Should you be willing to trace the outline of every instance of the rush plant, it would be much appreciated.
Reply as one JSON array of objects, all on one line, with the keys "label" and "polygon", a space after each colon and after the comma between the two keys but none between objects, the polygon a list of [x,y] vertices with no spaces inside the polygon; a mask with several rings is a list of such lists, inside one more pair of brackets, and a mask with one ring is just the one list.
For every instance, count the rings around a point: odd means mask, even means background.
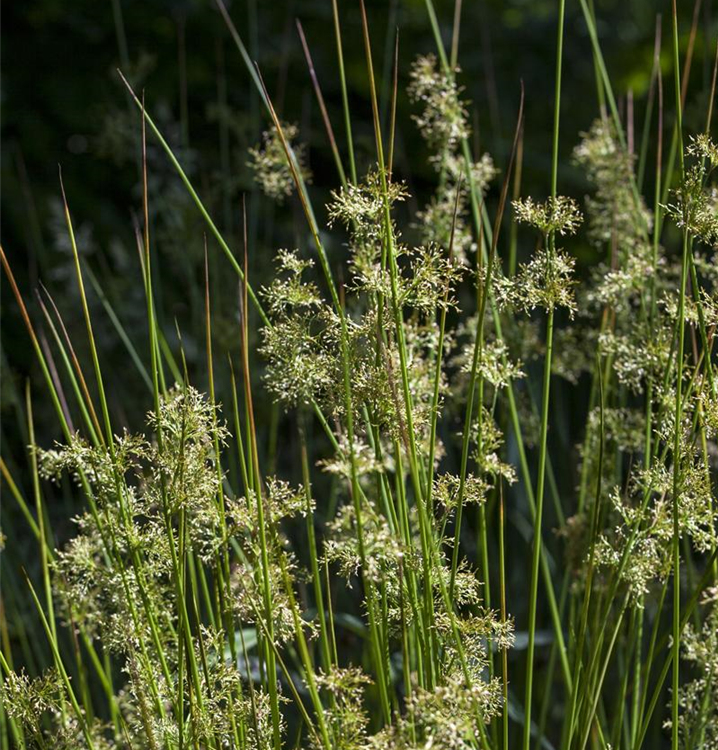
[{"label": "rush plant", "polygon": [[[24,575],[6,563],[2,582],[31,604],[31,623],[20,627],[17,607],[0,611],[0,748],[116,750],[263,749],[386,750],[718,748],[718,520],[714,488],[718,447],[718,387],[713,346],[718,317],[718,147],[711,135],[718,55],[712,73],[703,131],[684,133],[682,81],[692,62],[681,55],[679,20],[673,6],[670,52],[656,51],[642,142],[638,145],[604,65],[593,4],[581,0],[600,105],[591,128],[579,133],[562,102],[565,0],[558,1],[551,157],[540,196],[520,195],[521,158],[532,133],[524,119],[524,92],[516,83],[514,124],[502,159],[474,151],[471,111],[456,58],[462,4],[458,4],[449,54],[431,0],[425,5],[436,48],[419,52],[407,78],[415,125],[424,141],[435,184],[426,204],[412,204],[408,178],[395,156],[398,75],[381,111],[369,18],[360,0],[364,68],[374,139],[371,159],[358,159],[346,86],[340,2],[331,2],[344,130],[333,131],[304,31],[298,27],[338,176],[324,206],[310,190],[309,151],[298,126],[282,119],[222,0],[216,2],[266,112],[266,133],[246,157],[265,199],[293,213],[299,247],[276,248],[271,278],[250,279],[252,253],[244,205],[242,243],[233,246],[152,116],[152,106],[127,83],[142,151],[136,274],[144,294],[146,331],[128,337],[83,255],[68,196],[61,194],[85,341],[72,342],[57,306],[44,287],[33,307],[4,251],[1,264],[41,373],[44,392],[25,390],[20,434],[27,436],[28,475],[18,476],[2,461],[6,502],[18,505],[37,550],[37,570]],[[190,376],[182,329],[166,325],[156,275],[163,268],[153,246],[148,143],[162,149],[206,225],[201,376]],[[104,366],[92,296],[98,293],[147,391],[147,403],[112,408],[113,372]],[[70,534],[58,544],[47,506],[63,492],[78,500]],[[559,142],[575,145],[571,167],[585,174],[589,195],[563,195]],[[41,446],[36,439],[33,406],[49,400],[58,420],[58,442]],[[550,437],[562,419],[558,390],[577,393],[568,448]],[[231,299],[213,293],[211,268],[233,276]],[[216,331],[217,308],[232,309],[234,325],[228,338]],[[578,242],[600,260],[588,266],[577,257]],[[260,407],[259,388],[276,404],[271,412]],[[33,634],[18,646],[17,631]]]}]

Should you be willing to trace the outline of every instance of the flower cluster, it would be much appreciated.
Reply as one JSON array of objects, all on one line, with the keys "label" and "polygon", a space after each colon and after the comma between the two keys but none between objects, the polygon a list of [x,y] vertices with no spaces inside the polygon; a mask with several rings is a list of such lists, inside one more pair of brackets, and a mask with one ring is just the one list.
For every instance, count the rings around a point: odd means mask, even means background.
[{"label": "flower cluster", "polygon": [[442,70],[434,54],[418,57],[412,68],[412,82],[409,89],[410,97],[423,106],[423,112],[415,117],[421,133],[432,152],[429,161],[440,176],[441,186],[423,210],[417,214],[418,226],[423,243],[436,243],[445,248],[452,245],[454,255],[461,264],[466,263],[469,254],[476,251],[476,239],[472,234],[468,215],[471,195],[483,197],[497,172],[490,154],[483,154],[477,162],[469,163],[461,152],[461,142],[469,136],[468,114],[461,98],[461,90],[456,83],[457,70],[449,74]]},{"label": "flower cluster", "polygon": [[706,134],[693,138],[686,151],[688,157],[692,157],[696,163],[687,170],[681,186],[673,192],[674,202],[666,207],[668,213],[674,220],[677,226],[685,230],[693,237],[709,246],[718,247],[718,188],[708,183],[711,172],[718,166],[718,148]]},{"label": "flower cluster", "polygon": [[422,135],[435,150],[440,152],[445,148],[454,149],[462,139],[470,135],[467,123],[468,113],[460,97],[461,89],[456,83],[456,70],[449,74],[440,70],[436,55],[431,54],[418,57],[411,69],[411,82],[408,90],[411,100],[422,103],[423,113],[414,117]]},{"label": "flower cluster", "polygon": [[556,196],[555,198],[549,197],[544,203],[537,203],[530,197],[513,201],[513,206],[517,221],[531,225],[545,235],[556,233],[563,235],[575,234],[582,221],[582,216],[576,201],[570,197]]},{"label": "flower cluster", "polygon": [[[696,627],[692,622],[686,625],[681,638],[681,655],[684,663],[692,668],[696,676],[679,687],[678,702],[680,711],[678,725],[679,738],[685,745],[711,749],[718,747],[718,605],[718,591],[715,587],[705,592],[702,603],[706,612],[702,627]],[[671,728],[672,723],[670,719],[663,724],[667,728]]]},{"label": "flower cluster", "polygon": [[542,248],[536,252],[528,263],[522,264],[514,277],[498,277],[495,282],[497,299],[501,305],[520,309],[529,313],[538,308],[550,311],[560,307],[566,308],[572,317],[577,308],[573,290],[575,283],[573,275],[576,260],[561,250],[550,251]]},{"label": "flower cluster", "polygon": [[[248,165],[253,172],[255,180],[266,195],[281,204],[295,190],[295,181],[282,138],[277,130],[274,128],[263,133],[261,143],[249,150],[250,159]],[[295,124],[286,123],[281,126],[283,135],[290,149],[298,173],[306,183],[311,179],[311,173],[306,165],[305,146],[296,142],[299,132]]]}]

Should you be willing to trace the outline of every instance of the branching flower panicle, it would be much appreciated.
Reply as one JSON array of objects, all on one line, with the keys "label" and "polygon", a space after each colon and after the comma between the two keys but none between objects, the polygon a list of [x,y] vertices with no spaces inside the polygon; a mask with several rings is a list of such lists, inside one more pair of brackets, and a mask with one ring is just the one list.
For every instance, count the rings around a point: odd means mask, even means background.
[{"label": "branching flower panicle", "polygon": [[459,141],[469,135],[469,128],[467,122],[468,114],[460,98],[461,90],[456,84],[455,77],[456,71],[450,76],[442,71],[434,54],[417,57],[411,69],[411,81],[408,91],[413,101],[422,103],[423,111],[420,115],[414,116],[422,135],[432,147],[438,149],[455,147]]},{"label": "branching flower panicle", "polygon": [[709,246],[718,247],[718,187],[708,184],[709,176],[718,164],[718,148],[708,136],[703,134],[691,139],[691,143],[686,150],[686,155],[697,162],[686,171],[682,185],[672,193],[675,202],[668,204],[666,210],[679,228],[684,229],[693,237]]},{"label": "branching flower panicle", "polygon": [[550,197],[543,203],[537,203],[531,197],[512,201],[517,221],[531,225],[545,235],[556,233],[563,235],[575,234],[583,219],[581,213],[575,200],[569,197],[562,196]]},{"label": "branching flower panicle", "polygon": [[589,217],[589,236],[597,243],[613,242],[626,250],[638,241],[642,241],[651,229],[652,218],[643,201],[633,190],[635,158],[621,144],[613,123],[606,119],[597,119],[588,132],[582,134],[582,141],[574,150],[574,161],[586,170],[589,179],[596,187],[595,196],[586,199],[586,206]]},{"label": "branching flower panicle", "polygon": [[528,263],[522,264],[514,277],[499,276],[495,280],[496,294],[499,305],[520,309],[529,314],[539,307],[547,311],[562,307],[566,308],[572,318],[577,309],[573,288],[576,284],[573,277],[575,259],[559,248],[552,252],[540,248],[532,257]]},{"label": "branching flower panicle", "polygon": [[[264,132],[262,136],[262,143],[249,149],[250,159],[248,165],[254,173],[254,179],[266,195],[281,204],[285,198],[293,194],[295,187],[294,178],[281,137],[276,127]],[[298,172],[305,182],[309,182],[311,178],[311,173],[306,165],[305,145],[296,142],[299,132],[298,127],[294,124],[285,123],[281,126],[285,138],[294,156]]]}]

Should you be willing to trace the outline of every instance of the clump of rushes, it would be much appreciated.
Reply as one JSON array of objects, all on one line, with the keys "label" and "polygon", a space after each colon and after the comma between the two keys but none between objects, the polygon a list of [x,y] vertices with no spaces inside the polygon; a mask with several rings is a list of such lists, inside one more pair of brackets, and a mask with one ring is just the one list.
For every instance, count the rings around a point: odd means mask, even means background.
[{"label": "clump of rushes", "polygon": [[[113,377],[102,368],[69,206],[64,209],[90,358],[79,357],[55,306],[41,305],[54,347],[42,336],[3,252],[2,261],[63,433],[56,445],[37,445],[32,406],[41,394],[27,390],[22,434],[28,436],[29,473],[16,477],[3,459],[2,476],[38,544],[39,570],[17,581],[0,614],[0,747],[110,750],[326,749],[330,750],[440,750],[718,748],[718,510],[714,496],[718,430],[718,400],[712,340],[718,323],[716,146],[709,136],[712,113],[683,151],[680,92],[671,159],[664,164],[663,83],[657,58],[653,80],[660,107],[648,110],[639,157],[634,156],[603,61],[592,8],[583,2],[603,113],[584,134],[560,112],[564,2],[559,3],[552,164],[540,203],[514,189],[513,216],[503,215],[523,124],[519,115],[512,154],[498,169],[489,155],[472,154],[470,116],[454,48],[448,58],[431,1],[428,16],[438,47],[412,65],[408,92],[437,182],[430,200],[407,222],[409,175],[394,162],[392,106],[388,160],[374,80],[369,23],[361,7],[377,153],[363,163],[355,157],[337,3],[332,3],[347,143],[336,141],[302,30],[305,52],[338,172],[320,232],[297,128],[282,123],[225,7],[218,4],[272,122],[248,159],[261,192],[280,204],[294,195],[309,227],[297,226],[299,248],[276,250],[273,276],[250,286],[246,225],[244,258],[231,248],[139,98],[144,154],[148,126],[177,171],[239,283],[237,350],[228,352],[227,389],[218,386],[209,259],[204,287],[206,368],[192,383],[183,344],[173,348],[155,292],[146,163],[143,159],[143,230],[138,237],[150,343],[144,359],[123,336],[151,392],[144,432],[124,430],[107,397]],[[558,193],[559,133],[578,141],[571,164],[585,174],[589,192],[583,202]],[[56,545],[46,509],[62,490],[83,500],[68,537]],[[276,419],[254,405],[259,384],[286,413],[275,463]],[[329,256],[323,242],[330,233],[346,245],[346,261]],[[15,621],[21,599],[33,608],[24,640]],[[589,248],[599,260],[589,268],[577,261]],[[569,391],[576,390],[570,420],[562,411]],[[501,228],[511,221],[528,227],[510,235]],[[255,353],[249,330],[261,330]]]}]

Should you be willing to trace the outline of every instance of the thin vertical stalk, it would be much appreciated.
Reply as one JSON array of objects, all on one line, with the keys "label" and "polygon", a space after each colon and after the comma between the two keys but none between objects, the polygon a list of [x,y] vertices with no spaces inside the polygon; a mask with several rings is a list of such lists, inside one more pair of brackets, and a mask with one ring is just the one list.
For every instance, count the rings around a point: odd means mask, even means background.
[{"label": "thin vertical stalk", "polygon": [[357,185],[357,173],[355,159],[350,110],[349,105],[345,70],[341,31],[339,19],[338,0],[332,0],[332,11],[337,53],[338,66],[342,99],[342,104],[349,157],[350,167],[350,176],[353,184]]},{"label": "thin vertical stalk", "polygon": [[[682,419],[682,387],[685,338],[685,324],[684,320],[686,287],[686,281],[688,269],[688,232],[684,226],[683,237],[681,271],[677,317],[678,331],[678,347],[676,363],[676,389],[673,452],[673,476],[672,499],[673,533],[672,545],[673,567],[672,664],[671,723],[672,750],[679,750],[679,691],[680,669],[680,574],[679,515],[680,468]],[[683,154],[682,125],[682,107],[679,46],[678,39],[678,24],[676,0],[673,0],[673,56],[676,103],[676,129],[678,140],[679,160],[681,181],[685,176]]]},{"label": "thin vertical stalk", "polygon": [[[541,556],[542,532],[542,521],[547,453],[547,442],[554,327],[554,311],[552,306],[548,312],[547,319],[541,415],[541,428],[539,442],[539,458],[536,495],[536,507],[529,595],[528,642],[527,650],[526,685],[524,707],[525,720],[523,738],[523,749],[530,750],[534,665],[535,637],[538,590],[538,579]],[[555,82],[553,140],[552,149],[551,195],[555,199],[557,192],[559,135],[562,63],[565,7],[565,0],[559,0],[558,31]],[[551,254],[555,249],[553,236],[548,236],[548,250]]]}]

